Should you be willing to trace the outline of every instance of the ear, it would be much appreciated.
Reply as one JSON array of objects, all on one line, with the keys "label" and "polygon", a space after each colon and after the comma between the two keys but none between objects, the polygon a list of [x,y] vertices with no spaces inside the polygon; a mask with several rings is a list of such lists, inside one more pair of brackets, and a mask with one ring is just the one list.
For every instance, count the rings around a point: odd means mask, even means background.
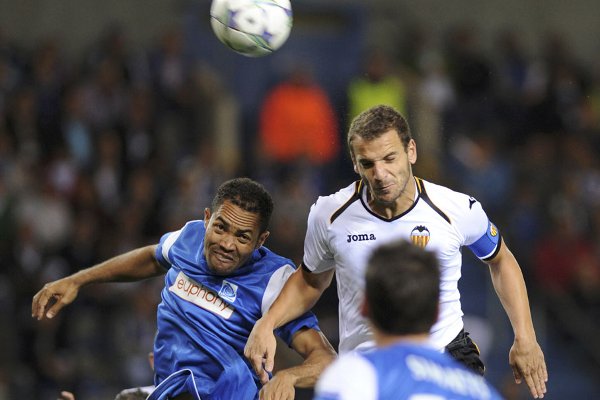
[{"label": "ear", "polygon": [[263,245],[270,234],[270,232],[268,231],[266,231],[259,235],[259,237],[257,243],[255,247],[257,249]]},{"label": "ear", "polygon": [[154,354],[153,352],[149,352],[148,355],[148,360],[151,367],[152,371],[154,371]]},{"label": "ear", "polygon": [[408,142],[407,148],[407,152],[408,160],[412,166],[415,164],[417,160],[417,150],[416,143],[413,138]]},{"label": "ear", "polygon": [[205,208],[204,211],[204,223],[206,229],[208,226],[211,215],[211,212],[209,208]]},{"label": "ear", "polygon": [[354,173],[355,171],[358,175],[358,166],[356,164],[356,158],[355,160],[354,156],[349,157],[351,158],[352,162],[352,166],[354,169]]},{"label": "ear", "polygon": [[366,301],[366,297],[363,293],[363,298],[361,302],[360,309],[360,315],[363,317],[368,319],[370,315],[370,312],[367,300]]}]

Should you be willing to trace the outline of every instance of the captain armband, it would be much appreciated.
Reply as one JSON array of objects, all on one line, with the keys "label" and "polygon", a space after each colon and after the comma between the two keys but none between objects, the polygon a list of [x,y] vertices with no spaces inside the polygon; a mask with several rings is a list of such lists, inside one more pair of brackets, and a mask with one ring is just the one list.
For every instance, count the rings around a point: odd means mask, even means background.
[{"label": "captain armband", "polygon": [[494,258],[497,254],[500,249],[501,243],[501,236],[496,226],[490,221],[488,223],[488,227],[484,235],[472,244],[468,246],[473,253],[479,258],[484,261],[487,261]]}]

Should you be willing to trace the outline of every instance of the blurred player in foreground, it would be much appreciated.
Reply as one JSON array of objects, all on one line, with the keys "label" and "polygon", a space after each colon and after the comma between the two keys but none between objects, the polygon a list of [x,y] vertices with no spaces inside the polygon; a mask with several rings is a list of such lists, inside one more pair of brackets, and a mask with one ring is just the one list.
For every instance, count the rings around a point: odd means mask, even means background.
[{"label": "blurred player in foreground", "polygon": [[548,376],[543,354],[535,335],[525,283],[518,263],[502,239],[499,231],[488,218],[480,203],[474,198],[413,176],[412,165],[417,161],[417,149],[406,120],[393,108],[381,105],[365,110],[354,119],[349,129],[347,141],[355,172],[359,174],[361,179],[336,193],[318,199],[311,209],[308,219],[302,266],[289,280],[270,309],[255,325],[244,351],[264,383],[268,378],[267,372],[272,370],[276,344],[273,329],[300,315],[313,306],[336,274],[340,312],[340,353],[356,350],[366,350],[374,347],[373,334],[360,312],[362,288],[367,257],[376,246],[393,240],[404,239],[435,252],[438,258],[441,272],[440,289],[440,309],[437,322],[432,326],[430,340],[438,350],[445,351],[478,373],[484,374],[484,366],[477,347],[464,329],[463,315],[458,286],[462,264],[461,248],[467,247],[479,258],[488,264],[494,287],[510,320],[515,338],[509,354],[509,361],[517,384],[525,380],[533,397],[543,397]]},{"label": "blurred player in foreground", "polygon": [[238,178],[223,183],[218,189],[210,208],[204,209],[204,220],[191,221],[178,231],[165,234],[158,244],[137,249],[44,286],[32,299],[32,316],[38,319],[54,317],[60,309],[74,300],[82,287],[93,283],[117,281],[134,281],[167,273],[157,314],[158,331],[154,342],[154,367],[156,388],[148,399],[258,399],[272,399],[293,399],[296,387],[311,387],[320,373],[335,358],[335,352],[320,330],[315,315],[306,313],[277,330],[277,334],[304,358],[303,364],[279,371],[264,388],[243,355],[244,345],[255,322],[269,307],[295,268],[293,262],[276,254],[262,246],[269,234],[267,230],[273,207],[272,197],[261,185],[247,178]]},{"label": "blurred player in foreground", "polygon": [[400,241],[381,246],[374,251],[367,264],[365,293],[361,313],[370,321],[377,349],[367,353],[353,352],[343,355],[326,370],[318,382],[316,390],[316,400],[395,400],[425,398],[465,400],[469,399],[492,400],[501,398],[492,386],[482,377],[455,360],[446,353],[442,353],[427,344],[430,329],[437,319],[440,288],[440,271],[435,255],[408,242]]}]

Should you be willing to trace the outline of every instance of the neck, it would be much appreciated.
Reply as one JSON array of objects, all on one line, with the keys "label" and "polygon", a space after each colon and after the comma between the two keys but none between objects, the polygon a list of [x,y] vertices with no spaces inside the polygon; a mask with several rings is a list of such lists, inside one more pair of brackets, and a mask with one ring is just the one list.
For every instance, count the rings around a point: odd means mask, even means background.
[{"label": "neck", "polygon": [[407,211],[415,202],[416,190],[416,183],[414,178],[411,174],[400,194],[394,201],[389,203],[377,201],[370,191],[370,188],[367,188],[367,202],[372,211],[381,216],[389,219],[397,216]]}]

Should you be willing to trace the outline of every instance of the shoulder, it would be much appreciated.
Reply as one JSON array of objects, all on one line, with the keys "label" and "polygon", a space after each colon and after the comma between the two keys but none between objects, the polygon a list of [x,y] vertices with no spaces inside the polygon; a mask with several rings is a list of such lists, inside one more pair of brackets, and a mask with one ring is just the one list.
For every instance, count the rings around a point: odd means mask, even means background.
[{"label": "shoulder", "polygon": [[309,216],[309,220],[317,218],[320,220],[330,222],[334,219],[337,214],[341,213],[344,209],[355,201],[359,199],[360,192],[362,185],[360,181],[356,181],[332,194],[325,196],[320,196],[317,200],[311,207]]},{"label": "shoulder", "polygon": [[372,365],[366,358],[355,352],[351,352],[341,356],[326,369],[316,385],[317,399],[321,395],[324,399],[328,394],[331,398],[346,399],[377,399],[377,377],[376,372]]},{"label": "shoulder", "polygon": [[255,266],[259,266],[262,271],[268,275],[272,275],[279,271],[283,268],[291,268],[292,270],[296,269],[296,266],[292,260],[276,253],[264,246],[261,246],[256,252],[257,256],[255,257],[254,262]]},{"label": "shoulder", "polygon": [[194,220],[186,223],[181,229],[167,233],[162,236],[156,249],[155,256],[160,263],[167,268],[172,262],[172,253],[189,255],[191,249],[198,249],[204,238],[205,229],[203,221],[199,220]]},{"label": "shoulder", "polygon": [[176,231],[170,232],[163,236],[164,242],[175,242],[176,240],[183,241],[200,241],[203,239],[205,231],[204,221],[200,220],[191,220],[186,223],[182,228]]},{"label": "shoulder", "polygon": [[460,225],[475,223],[479,220],[487,222],[487,217],[481,204],[477,199],[467,194],[456,191],[444,186],[417,178],[418,185],[420,185],[421,196],[433,207],[437,207],[449,220],[453,224],[457,223]]},{"label": "shoulder", "polygon": [[269,255],[262,258],[261,268],[262,274],[262,284],[264,286],[261,305],[261,309],[264,314],[267,311],[278,296],[286,282],[296,269],[295,264],[289,259],[280,256],[263,247],[259,252],[267,251]]},{"label": "shoulder", "polygon": [[439,206],[449,210],[469,210],[469,199],[473,199],[472,197],[464,193],[459,192],[442,185],[437,184],[418,178],[419,183],[428,197],[436,204]]},{"label": "shoulder", "polygon": [[198,234],[200,231],[203,235],[204,234],[205,230],[205,225],[203,220],[191,220],[186,223],[181,230],[187,234]]}]

